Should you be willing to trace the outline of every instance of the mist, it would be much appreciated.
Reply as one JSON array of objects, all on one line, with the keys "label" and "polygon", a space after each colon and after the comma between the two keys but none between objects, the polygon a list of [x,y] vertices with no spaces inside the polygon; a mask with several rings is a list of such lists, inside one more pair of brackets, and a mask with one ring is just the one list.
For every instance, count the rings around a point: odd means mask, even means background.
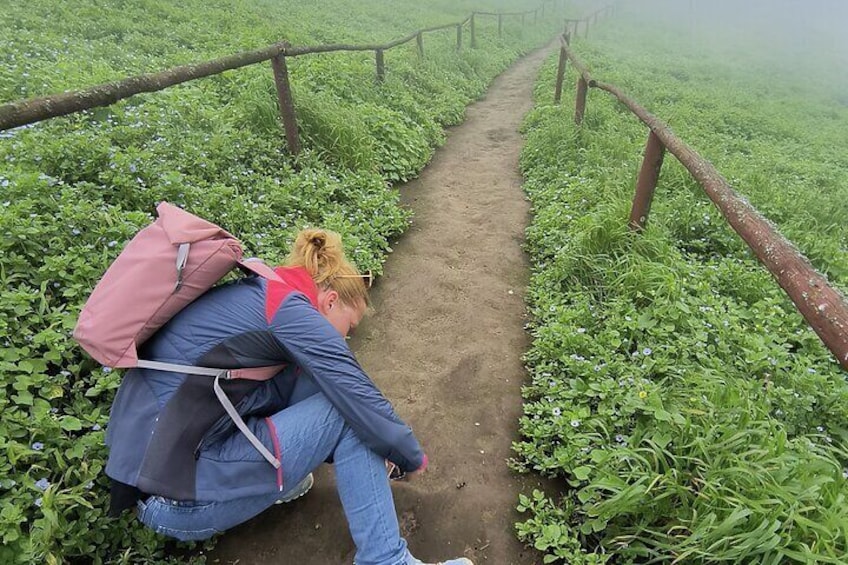
[{"label": "mist", "polygon": [[812,87],[825,89],[839,95],[844,104],[848,104],[848,34],[844,31],[848,23],[848,2],[840,0],[635,0],[626,3],[621,17],[637,20],[647,33],[674,33],[686,38],[680,48],[690,50],[693,57],[702,52],[719,55],[731,62],[740,63],[760,69],[774,72],[776,79],[806,83]]}]

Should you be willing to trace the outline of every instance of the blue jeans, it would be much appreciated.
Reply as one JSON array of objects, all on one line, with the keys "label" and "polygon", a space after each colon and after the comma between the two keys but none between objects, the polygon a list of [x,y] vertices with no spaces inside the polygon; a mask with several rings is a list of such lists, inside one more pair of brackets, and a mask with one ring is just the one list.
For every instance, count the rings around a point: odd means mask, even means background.
[{"label": "blue jeans", "polygon": [[[305,386],[298,386],[293,397],[295,403],[272,417],[281,447],[283,472],[288,486],[292,489],[323,462],[332,456],[338,491],[352,537],[357,548],[355,560],[356,565],[405,565],[412,560],[405,540],[401,538],[392,495],[383,459],[361,443],[335,408],[307,379],[302,378]],[[181,502],[154,496],[138,503],[140,521],[159,533],[185,541],[205,539],[239,524],[259,514],[288,493],[274,493],[222,502]]]}]

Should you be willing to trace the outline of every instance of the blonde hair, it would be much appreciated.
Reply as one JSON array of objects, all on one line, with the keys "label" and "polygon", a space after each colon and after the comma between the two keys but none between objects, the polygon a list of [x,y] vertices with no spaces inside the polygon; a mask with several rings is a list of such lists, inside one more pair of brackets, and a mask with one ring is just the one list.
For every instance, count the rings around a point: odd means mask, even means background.
[{"label": "blonde hair", "polygon": [[338,292],[340,301],[349,306],[357,306],[362,301],[367,307],[370,303],[364,278],[355,266],[346,259],[340,235],[332,231],[320,229],[304,229],[298,233],[292,249],[286,262],[287,266],[304,267],[319,288],[329,288]]}]

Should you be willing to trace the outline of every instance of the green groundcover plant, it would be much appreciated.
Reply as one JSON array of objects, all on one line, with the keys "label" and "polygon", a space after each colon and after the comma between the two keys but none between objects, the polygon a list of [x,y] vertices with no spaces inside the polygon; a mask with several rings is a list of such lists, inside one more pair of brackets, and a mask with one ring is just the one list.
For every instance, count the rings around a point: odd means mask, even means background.
[{"label": "green groundcover plant", "polygon": [[[545,488],[520,496],[519,507],[527,519],[517,525],[519,537],[544,553],[544,563],[844,563],[848,550],[848,391],[845,374],[773,280],[673,156],[667,154],[646,232],[633,235],[626,225],[648,129],[608,94],[591,90],[583,127],[573,125],[573,97],[565,95],[561,107],[552,103],[556,59],[550,59],[542,71],[536,89],[536,106],[527,119],[522,165],[535,216],[526,241],[534,264],[529,300],[533,344],[526,356],[530,376],[513,467],[550,478]],[[593,29],[589,40],[578,40],[574,48],[598,79],[621,86],[701,152],[839,287],[848,286],[848,157],[848,110],[839,92],[843,85],[813,79],[817,67],[781,83],[781,57],[763,58],[740,42],[720,37],[721,53],[691,42],[687,27],[656,28],[661,17],[632,10]],[[570,69],[566,83],[573,85],[577,75]]]},{"label": "green groundcover plant", "polygon": [[[443,127],[461,122],[466,104],[483,93],[489,81],[519,55],[551,38],[557,26],[549,19],[534,26],[507,19],[500,39],[495,19],[478,20],[478,49],[465,48],[457,54],[453,30],[425,36],[426,58],[419,60],[413,43],[386,53],[386,82],[375,82],[373,54],[343,54],[296,58],[289,63],[304,150],[295,160],[285,153],[270,65],[257,65],[133,98],[112,105],[0,134],[0,453],[0,563],[129,563],[167,561],[163,539],[140,527],[129,514],[120,519],[106,519],[108,483],[103,473],[106,453],[103,441],[111,401],[121,374],[91,362],[69,338],[80,307],[100,276],[128,239],[151,220],[155,204],[164,199],[222,225],[243,240],[249,253],[273,263],[284,259],[295,232],[308,224],[339,230],[356,265],[378,272],[394,238],[406,228],[409,217],[391,184],[415,177],[444,138]],[[0,15],[0,102],[49,94],[262,47],[285,38],[294,44],[388,41],[422,27],[462,20],[473,9],[515,9],[515,3],[503,1],[308,2],[251,0],[246,2],[81,0],[71,3],[37,0],[5,6]]]}]

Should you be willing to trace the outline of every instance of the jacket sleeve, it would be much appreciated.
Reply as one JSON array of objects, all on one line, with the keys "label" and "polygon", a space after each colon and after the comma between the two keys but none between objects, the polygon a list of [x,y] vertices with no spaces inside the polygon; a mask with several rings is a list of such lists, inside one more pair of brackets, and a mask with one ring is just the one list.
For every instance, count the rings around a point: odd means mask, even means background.
[{"label": "jacket sleeve", "polygon": [[336,408],[360,440],[374,452],[396,464],[405,472],[413,471],[424,465],[424,453],[411,428],[398,417],[390,404],[356,361],[345,340],[301,293],[292,293],[284,301],[272,320],[270,329],[293,361],[312,377],[322,392]]}]

